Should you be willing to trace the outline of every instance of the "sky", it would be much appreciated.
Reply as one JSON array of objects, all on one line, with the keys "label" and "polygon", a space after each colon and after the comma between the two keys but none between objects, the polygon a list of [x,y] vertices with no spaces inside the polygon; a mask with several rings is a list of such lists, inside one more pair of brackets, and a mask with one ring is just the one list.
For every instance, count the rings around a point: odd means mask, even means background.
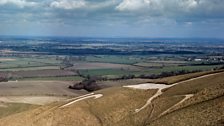
[{"label": "sky", "polygon": [[0,0],[0,35],[14,35],[37,36],[63,36],[86,37],[137,37],[160,38],[166,37],[177,38],[224,38],[224,0]]}]

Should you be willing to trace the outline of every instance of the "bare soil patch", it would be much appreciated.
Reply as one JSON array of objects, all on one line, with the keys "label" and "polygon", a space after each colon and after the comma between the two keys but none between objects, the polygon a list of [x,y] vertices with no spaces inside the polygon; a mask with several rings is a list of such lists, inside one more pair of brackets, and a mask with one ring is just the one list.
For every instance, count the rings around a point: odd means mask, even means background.
[{"label": "bare soil patch", "polygon": [[11,103],[23,103],[30,104],[39,105],[43,105],[48,104],[52,102],[64,100],[66,99],[65,97],[61,97],[45,96],[7,96],[5,97],[0,97],[0,102]]},{"label": "bare soil patch", "polygon": [[19,78],[23,78],[27,77],[25,78],[32,77],[47,77],[62,76],[72,76],[77,75],[77,73],[72,71],[67,70],[47,69],[45,70],[34,70],[22,71],[6,72],[0,72],[2,73],[9,74],[7,75],[12,77]]},{"label": "bare soil patch", "polygon": [[0,58],[0,62],[7,61],[15,61],[17,59],[7,58]]},{"label": "bare soil patch", "polygon": [[1,82],[0,85],[0,96],[77,96],[81,94],[85,94],[87,92],[82,90],[79,91],[68,89],[68,86],[71,85],[72,82],[66,81],[11,81],[7,82]]}]

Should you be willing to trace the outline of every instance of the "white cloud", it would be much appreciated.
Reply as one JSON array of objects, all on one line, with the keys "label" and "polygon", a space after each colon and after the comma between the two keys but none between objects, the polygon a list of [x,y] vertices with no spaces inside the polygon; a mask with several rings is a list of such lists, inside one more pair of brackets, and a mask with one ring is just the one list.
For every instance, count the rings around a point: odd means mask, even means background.
[{"label": "white cloud", "polygon": [[12,4],[17,6],[21,8],[28,7],[32,7],[37,5],[37,3],[35,2],[29,2],[25,0],[0,0],[0,5]]},{"label": "white cloud", "polygon": [[82,8],[86,6],[86,2],[83,0],[77,0],[73,1],[69,0],[61,0],[57,1],[53,1],[50,5],[50,7],[64,9],[69,9],[67,10],[72,9]]},{"label": "white cloud", "polygon": [[199,0],[185,0],[181,2],[180,1],[180,6],[186,9],[191,9],[197,7],[198,3]]},{"label": "white cloud", "polygon": [[54,8],[58,8],[67,10],[78,9],[83,9],[83,8],[87,10],[91,9],[92,10],[96,9],[100,9],[113,6],[114,5],[119,2],[115,0],[97,1],[99,2],[94,1],[82,0],[56,0],[58,1],[54,1],[50,3],[50,7]]},{"label": "white cloud", "polygon": [[[179,11],[175,9],[179,9],[186,10],[191,9],[198,6],[200,0],[123,0],[117,7],[116,5],[116,10],[123,11],[139,11],[143,10],[144,11],[148,10],[152,10],[152,9],[156,11],[157,10],[162,9],[167,9],[172,8],[176,10],[177,11]],[[203,0],[205,1],[207,0]],[[165,11],[167,10],[163,10]]]},{"label": "white cloud", "polygon": [[149,6],[151,2],[150,0],[123,0],[117,7],[116,5],[116,10],[123,11],[134,11],[144,9],[148,7],[149,7]]},{"label": "white cloud", "polygon": [[187,21],[194,21],[203,20],[211,18],[213,19],[218,18],[223,18],[224,16],[224,0],[122,0],[118,5],[114,7],[117,12],[133,16],[146,17],[146,18],[151,17],[149,18],[158,17],[162,17],[171,18],[175,20],[182,21],[186,20]]}]

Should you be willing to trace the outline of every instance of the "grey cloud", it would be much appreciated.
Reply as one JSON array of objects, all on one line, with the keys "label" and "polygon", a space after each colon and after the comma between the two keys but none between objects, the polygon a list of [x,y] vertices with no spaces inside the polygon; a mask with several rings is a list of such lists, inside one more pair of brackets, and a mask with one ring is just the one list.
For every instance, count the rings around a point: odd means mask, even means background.
[{"label": "grey cloud", "polygon": [[155,16],[162,16],[166,17],[175,18],[189,16],[189,18],[197,16],[200,18],[204,18],[209,17],[211,18],[217,15],[216,17],[223,17],[224,15],[223,10],[224,12],[224,1],[222,0],[123,0],[117,7],[116,5],[116,10],[117,10],[124,13],[137,13],[137,14],[141,13],[142,15]]},{"label": "grey cloud", "polygon": [[9,5],[14,5],[21,8],[28,7],[33,7],[38,5],[38,3],[37,2],[22,0],[1,0],[0,2],[0,6]]},{"label": "grey cloud", "polygon": [[[142,32],[154,34],[155,29],[160,29],[156,33],[160,33],[163,29],[169,31],[174,27],[181,32],[181,28],[186,29],[202,28],[204,27],[221,29],[224,25],[222,22],[224,22],[224,0],[0,0],[0,25],[12,24],[16,25],[29,24],[37,29],[43,28],[57,29],[57,27],[68,29],[72,32],[76,33],[75,28],[84,29],[83,34],[85,30],[88,31],[90,26],[92,31],[101,32],[97,29],[99,28],[106,33],[107,30],[112,32],[123,31],[121,34],[125,34],[125,29],[133,30],[132,35],[134,34],[134,31]],[[0,29],[0,34],[4,30]]]}]

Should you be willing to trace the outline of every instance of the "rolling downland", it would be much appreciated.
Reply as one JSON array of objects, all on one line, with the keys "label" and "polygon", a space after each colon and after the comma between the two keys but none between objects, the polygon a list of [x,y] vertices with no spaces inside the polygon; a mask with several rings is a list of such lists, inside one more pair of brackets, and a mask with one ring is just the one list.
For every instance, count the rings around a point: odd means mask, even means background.
[{"label": "rolling downland", "polygon": [[[186,79],[184,79],[184,75],[181,75],[181,81],[176,81],[174,77],[169,79],[173,81],[174,83],[166,85],[162,88],[156,88],[155,84],[147,83],[142,87],[139,85],[131,87],[113,87],[97,91],[93,93],[45,105],[26,111],[0,118],[0,126],[173,126],[189,126],[187,125],[198,126],[213,125],[215,126],[220,125],[220,126],[224,125],[224,72],[220,71],[196,76],[185,75]],[[158,87],[164,85],[159,83]],[[141,108],[140,112],[135,110]]]}]

